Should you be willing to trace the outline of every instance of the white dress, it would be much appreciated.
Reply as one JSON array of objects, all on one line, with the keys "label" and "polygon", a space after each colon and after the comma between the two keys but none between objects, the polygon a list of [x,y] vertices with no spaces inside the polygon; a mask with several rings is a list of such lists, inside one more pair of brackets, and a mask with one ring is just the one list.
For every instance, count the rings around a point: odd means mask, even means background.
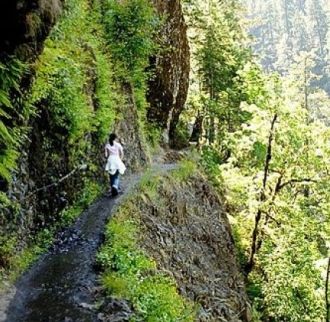
[{"label": "white dress", "polygon": [[122,161],[120,157],[120,153],[124,152],[122,146],[118,142],[114,142],[112,146],[108,143],[104,149],[108,150],[109,156],[104,170],[110,173],[110,175],[114,175],[118,169],[120,174],[124,174],[125,170],[126,172],[126,167]]}]

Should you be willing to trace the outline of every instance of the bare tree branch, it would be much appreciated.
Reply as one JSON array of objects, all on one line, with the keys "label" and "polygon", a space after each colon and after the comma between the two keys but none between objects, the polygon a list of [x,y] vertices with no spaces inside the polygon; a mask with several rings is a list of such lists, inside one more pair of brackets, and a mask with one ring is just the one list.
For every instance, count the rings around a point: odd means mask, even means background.
[{"label": "bare tree branch", "polygon": [[303,178],[301,179],[292,179],[279,185],[277,188],[277,192],[278,192],[285,187],[289,185],[291,185],[297,183],[316,183],[319,181],[309,178]]},{"label": "bare tree branch", "polygon": [[267,212],[263,212],[266,216],[267,220],[266,222],[267,224],[268,220],[271,220],[276,223],[276,224],[279,228],[281,225],[281,223],[276,219],[268,213]]}]

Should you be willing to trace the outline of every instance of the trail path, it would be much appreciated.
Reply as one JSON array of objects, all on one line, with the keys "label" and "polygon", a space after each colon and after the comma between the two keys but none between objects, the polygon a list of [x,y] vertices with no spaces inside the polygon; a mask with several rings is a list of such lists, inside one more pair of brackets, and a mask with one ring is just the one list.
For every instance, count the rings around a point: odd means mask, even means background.
[{"label": "trail path", "polygon": [[[0,321],[13,322],[80,322],[99,321],[97,311],[93,309],[95,301],[95,291],[98,285],[95,267],[95,256],[102,241],[105,225],[113,212],[114,207],[120,203],[125,195],[131,191],[139,180],[142,175],[131,175],[123,180],[124,193],[117,198],[102,197],[87,209],[70,228],[61,233],[53,245],[28,271],[24,273],[14,286],[7,290],[6,294],[0,294]],[[176,168],[175,164],[160,164],[153,166],[152,170],[165,172]]]}]

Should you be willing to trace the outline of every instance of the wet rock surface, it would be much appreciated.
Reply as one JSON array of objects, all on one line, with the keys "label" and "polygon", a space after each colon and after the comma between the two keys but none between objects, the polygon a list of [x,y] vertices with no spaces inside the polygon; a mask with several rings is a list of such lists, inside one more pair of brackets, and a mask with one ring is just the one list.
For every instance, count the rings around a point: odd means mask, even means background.
[{"label": "wet rock surface", "polygon": [[[133,190],[140,177],[139,173],[124,177],[122,185],[124,192],[114,199],[104,196],[88,208],[72,226],[58,233],[56,240],[45,255],[41,256],[37,262],[17,281],[13,287],[8,286],[5,292],[0,293],[0,321],[13,322],[59,322],[128,321],[134,311],[127,301],[107,298],[98,284],[97,279],[97,268],[95,261],[95,257],[98,249],[103,240],[105,223],[110,218],[113,211],[122,201],[126,194]],[[175,169],[176,164],[158,164],[152,167],[155,171],[166,172]]]},{"label": "wet rock surface", "polygon": [[109,322],[120,322],[129,321],[132,316],[134,311],[129,302],[125,301],[126,300],[112,299],[107,299],[102,305],[99,309],[103,312],[98,315],[98,317],[100,321]]},{"label": "wet rock surface", "polygon": [[22,59],[32,61],[41,51],[43,47],[43,42],[47,36],[61,13],[64,0],[36,0],[32,1],[22,0],[3,0],[0,5],[0,58],[5,54],[9,55],[16,54]]},{"label": "wet rock surface", "polygon": [[[110,216],[113,208],[124,196],[124,194],[116,198],[103,197],[85,211],[72,227],[58,233],[56,240],[47,253],[40,258],[16,283],[14,287],[8,289],[5,294],[0,294],[0,321],[14,322],[23,321],[36,322],[67,321],[108,321],[102,319],[102,314],[96,309],[95,302],[99,293],[97,282],[97,274],[95,270],[95,257],[97,250],[103,239],[103,232],[106,221]],[[126,192],[130,190],[138,180],[138,175],[127,178],[123,185]],[[113,309],[115,314],[120,314],[115,312],[119,304],[114,304],[104,308],[108,310]],[[125,312],[124,308],[121,313]]]},{"label": "wet rock surface", "polygon": [[93,321],[97,321],[97,314],[89,307],[95,299],[93,289],[96,285],[96,275],[93,269],[96,251],[101,240],[103,227],[106,219],[110,214],[114,201],[107,198],[103,198],[87,210],[73,227],[59,234],[58,238],[47,254],[42,257],[16,284],[16,293],[6,311],[6,321]]}]

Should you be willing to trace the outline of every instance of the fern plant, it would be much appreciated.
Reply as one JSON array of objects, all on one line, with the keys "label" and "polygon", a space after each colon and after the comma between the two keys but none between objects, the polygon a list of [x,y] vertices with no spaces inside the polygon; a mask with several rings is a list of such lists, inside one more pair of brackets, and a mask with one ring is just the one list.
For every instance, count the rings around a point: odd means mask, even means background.
[{"label": "fern plant", "polygon": [[23,63],[19,60],[13,57],[11,57],[4,62],[0,62],[0,176],[3,180],[10,181],[10,172],[15,168],[18,155],[17,150],[20,136],[14,124],[13,119],[14,116],[19,116],[19,111],[17,105],[18,99],[21,93],[20,92],[19,84],[22,77],[27,72],[27,65]]}]

